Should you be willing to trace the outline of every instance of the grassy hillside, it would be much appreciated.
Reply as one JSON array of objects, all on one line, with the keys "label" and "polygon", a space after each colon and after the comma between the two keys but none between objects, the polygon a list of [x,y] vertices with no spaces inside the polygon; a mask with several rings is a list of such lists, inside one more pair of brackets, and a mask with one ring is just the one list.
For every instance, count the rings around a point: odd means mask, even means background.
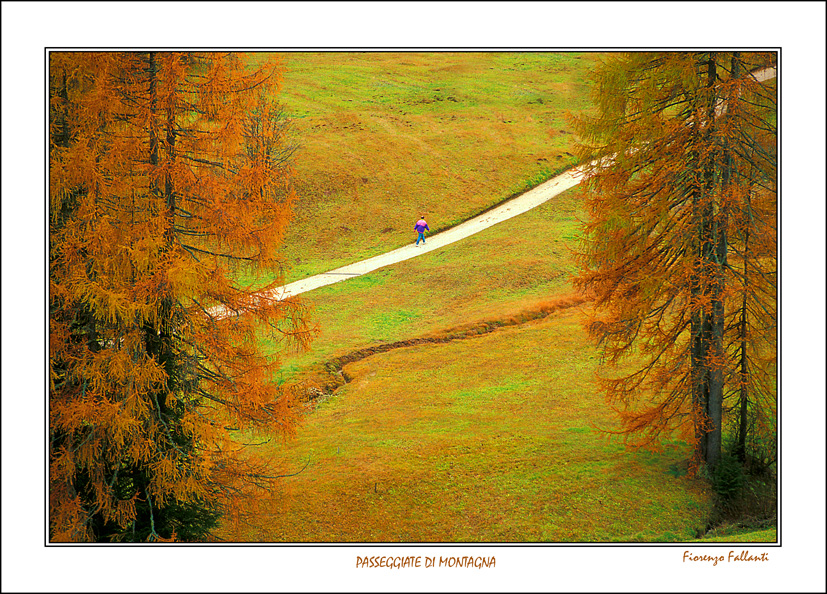
[{"label": "grassy hillside", "polygon": [[299,145],[296,186],[299,200],[286,242],[288,282],[381,253],[411,241],[413,224],[420,215],[426,214],[432,229],[439,229],[465,219],[521,189],[527,179],[545,176],[573,162],[571,131],[565,120],[565,112],[585,107],[587,99],[586,75],[595,58],[589,53],[387,53],[353,52],[349,53],[287,53],[283,57],[286,70],[282,100],[293,123],[293,140]]},{"label": "grassy hillside", "polygon": [[599,355],[581,327],[588,305],[573,295],[568,279],[573,270],[571,246],[577,241],[580,191],[575,188],[543,206],[449,247],[361,277],[308,293],[303,298],[314,307],[322,330],[309,353],[286,359],[285,379],[314,378],[327,361],[361,348],[419,337],[436,338],[449,331],[456,335],[483,322],[519,322],[522,314],[543,305],[559,305],[556,311],[543,319],[502,328],[481,336],[397,349],[345,365],[342,374],[351,381],[311,409],[296,440],[271,448],[281,465],[296,469],[310,463],[300,475],[285,480],[284,505],[244,538],[288,542],[410,541],[421,542],[614,542],[689,540],[704,526],[710,496],[703,483],[683,476],[686,444],[672,443],[661,453],[633,453],[597,430],[614,426],[593,378]]},{"label": "grassy hillside", "polygon": [[571,292],[569,277],[575,271],[571,247],[578,239],[579,190],[575,189],[540,207],[448,247],[351,280],[322,288],[301,296],[312,307],[321,329],[310,352],[287,360],[286,372],[290,373],[361,347],[402,340],[481,321],[504,318]]},{"label": "grassy hillside", "polygon": [[[288,542],[662,542],[691,540],[706,527],[711,499],[706,482],[686,477],[687,444],[671,441],[660,453],[631,452],[599,430],[615,426],[593,379],[600,356],[582,328],[590,305],[574,293],[570,283],[583,213],[580,189],[574,188],[536,209],[438,251],[302,295],[322,329],[307,354],[284,354],[283,380],[324,383],[326,364],[359,350],[414,339],[432,339],[349,362],[340,370],[349,383],[311,404],[295,441],[266,447],[282,467],[305,470],[285,480],[281,506],[242,534],[243,539]],[[566,163],[572,147],[562,113],[586,107],[585,76],[595,57],[588,54],[289,54],[284,98],[303,146],[298,164],[299,201],[287,241],[291,280],[392,249],[412,240],[412,221],[425,211],[433,228],[450,225],[506,198],[527,181]]]},{"label": "grassy hillside", "polygon": [[[611,425],[611,413],[604,408],[591,376],[595,355],[580,326],[580,312],[571,308],[538,322],[466,340],[400,349],[345,366],[345,372],[352,381],[313,411],[296,440],[281,447],[280,458],[297,467],[310,463],[302,473],[285,481],[285,504],[268,524],[265,538],[279,541],[370,542],[595,542],[688,540],[704,525],[708,496],[704,484],[672,472],[682,464],[686,453],[677,443],[658,454],[626,452],[622,444],[607,440],[592,425]],[[249,538],[263,538],[255,530]]]}]

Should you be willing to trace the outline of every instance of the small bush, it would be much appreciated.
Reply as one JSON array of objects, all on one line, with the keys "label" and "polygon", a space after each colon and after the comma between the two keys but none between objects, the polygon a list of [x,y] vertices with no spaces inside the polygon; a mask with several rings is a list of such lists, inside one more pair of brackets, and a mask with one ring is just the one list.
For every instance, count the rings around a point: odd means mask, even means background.
[{"label": "small bush", "polygon": [[774,525],[777,517],[777,487],[774,473],[768,470],[766,465],[756,463],[748,457],[743,463],[731,452],[726,452],[715,469],[711,474],[710,479],[717,496],[714,509],[707,530],[716,530],[725,526],[756,529],[766,528]]},{"label": "small bush", "polygon": [[725,502],[730,501],[738,496],[743,490],[746,480],[744,468],[738,459],[730,454],[724,454],[712,474],[712,484],[715,491],[720,498]]}]

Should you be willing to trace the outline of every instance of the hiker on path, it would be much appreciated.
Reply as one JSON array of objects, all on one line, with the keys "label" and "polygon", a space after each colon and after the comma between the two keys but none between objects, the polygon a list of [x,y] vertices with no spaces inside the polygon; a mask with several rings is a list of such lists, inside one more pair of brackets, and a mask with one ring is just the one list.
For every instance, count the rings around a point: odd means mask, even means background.
[{"label": "hiker on path", "polygon": [[428,224],[425,220],[425,216],[423,215],[416,223],[414,229],[418,233],[418,237],[416,242],[416,246],[419,246],[420,239],[424,245],[425,241],[424,234],[426,230],[430,231]]}]

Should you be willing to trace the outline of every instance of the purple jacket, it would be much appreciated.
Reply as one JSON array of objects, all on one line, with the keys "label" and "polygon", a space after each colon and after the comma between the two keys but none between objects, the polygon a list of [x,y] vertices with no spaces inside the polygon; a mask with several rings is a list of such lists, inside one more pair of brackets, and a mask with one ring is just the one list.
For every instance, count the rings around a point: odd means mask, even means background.
[{"label": "purple jacket", "polygon": [[423,233],[426,230],[430,231],[430,230],[427,223],[424,219],[420,219],[415,225],[414,229],[419,233]]}]

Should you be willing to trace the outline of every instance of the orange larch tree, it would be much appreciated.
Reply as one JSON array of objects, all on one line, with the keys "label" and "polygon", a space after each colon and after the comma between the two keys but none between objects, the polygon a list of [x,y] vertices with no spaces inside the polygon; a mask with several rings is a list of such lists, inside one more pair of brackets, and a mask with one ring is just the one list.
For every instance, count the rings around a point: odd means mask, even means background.
[{"label": "orange larch tree", "polygon": [[[773,83],[761,80],[753,72],[770,63],[773,55],[753,54],[746,60],[738,51],[611,54],[595,75],[596,114],[575,119],[581,139],[580,156],[587,163],[587,204],[589,212],[577,285],[595,295],[595,315],[588,328],[601,344],[607,364],[601,377],[610,403],[619,412],[622,432],[633,446],[652,445],[675,430],[695,446],[695,466],[716,467],[721,455],[725,412],[741,401],[743,417],[732,417],[740,430],[746,432],[749,413],[768,422],[775,415],[775,287],[776,103]],[[748,402],[747,393],[763,395]]]},{"label": "orange larch tree", "polygon": [[50,399],[50,538],[54,541],[115,541],[194,540],[207,538],[219,515],[239,515],[256,489],[272,493],[280,472],[257,454],[246,451],[238,436],[291,435],[297,419],[292,390],[277,381],[278,359],[264,351],[261,339],[276,337],[297,348],[306,346],[314,331],[299,300],[263,300],[256,292],[279,285],[282,262],[278,250],[292,208],[291,155],[284,118],[276,99],[281,81],[278,63],[268,58],[253,68],[234,53],[148,52],[51,52],[49,58],[50,92]]}]

